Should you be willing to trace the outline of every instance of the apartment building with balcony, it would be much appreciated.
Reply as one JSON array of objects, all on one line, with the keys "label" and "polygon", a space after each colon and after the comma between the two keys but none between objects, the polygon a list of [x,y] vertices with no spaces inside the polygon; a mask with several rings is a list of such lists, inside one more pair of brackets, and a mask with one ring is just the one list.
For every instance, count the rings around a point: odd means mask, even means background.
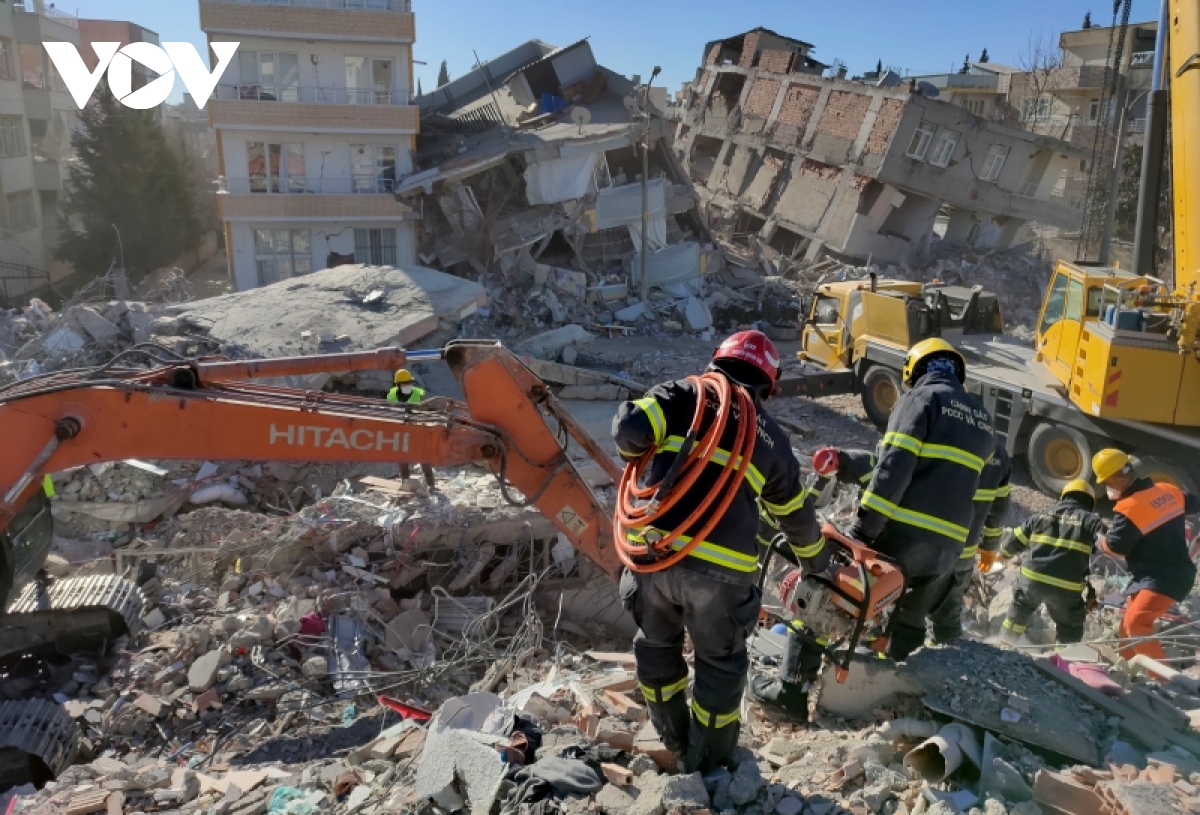
[{"label": "apartment building with balcony", "polygon": [[[78,18],[41,0],[26,0],[3,6],[5,38],[0,64],[0,90],[12,112],[0,125],[0,182],[3,186],[5,209],[0,257],[8,266],[0,274],[14,278],[3,292],[7,297],[48,282],[51,267],[57,267],[58,276],[68,274],[69,266],[54,263],[54,255],[65,233],[58,206],[63,196],[72,149],[70,136],[78,126],[78,110],[61,77],[49,59],[42,43],[50,41],[68,42],[79,46]],[[20,114],[16,107],[15,94],[20,96]]]},{"label": "apartment building with balcony", "polygon": [[413,86],[412,53],[416,25],[407,0],[200,0],[201,25],[210,42],[233,41],[241,43],[234,62],[226,71],[206,109],[217,137],[222,183],[219,198],[234,289],[245,290],[339,264],[403,265],[415,263],[416,212],[397,201],[392,192],[396,179],[411,172],[420,112],[409,100]]}]

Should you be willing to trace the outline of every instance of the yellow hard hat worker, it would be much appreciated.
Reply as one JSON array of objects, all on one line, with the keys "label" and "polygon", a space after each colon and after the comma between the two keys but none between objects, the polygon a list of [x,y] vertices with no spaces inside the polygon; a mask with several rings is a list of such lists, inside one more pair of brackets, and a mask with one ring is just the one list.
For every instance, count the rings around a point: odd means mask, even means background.
[{"label": "yellow hard hat worker", "polygon": [[1123,451],[1113,448],[1106,448],[1095,454],[1092,459],[1092,468],[1098,482],[1103,483],[1113,476],[1123,471],[1131,463],[1131,457]]},{"label": "yellow hard hat worker", "polygon": [[1059,498],[1065,499],[1070,495],[1074,494],[1078,496],[1085,496],[1093,507],[1096,497],[1094,488],[1085,480],[1081,479],[1076,479],[1067,483],[1064,487]]},{"label": "yellow hard hat worker", "polygon": [[965,360],[961,353],[942,338],[929,338],[918,343],[910,348],[905,359],[902,377],[903,383],[911,387],[926,373],[928,363],[936,359],[950,359],[954,364],[957,377],[961,383],[965,383],[966,369]]},{"label": "yellow hard hat worker", "polygon": [[394,376],[394,384],[399,385],[406,384],[414,382],[414,376],[406,369],[398,369]]}]

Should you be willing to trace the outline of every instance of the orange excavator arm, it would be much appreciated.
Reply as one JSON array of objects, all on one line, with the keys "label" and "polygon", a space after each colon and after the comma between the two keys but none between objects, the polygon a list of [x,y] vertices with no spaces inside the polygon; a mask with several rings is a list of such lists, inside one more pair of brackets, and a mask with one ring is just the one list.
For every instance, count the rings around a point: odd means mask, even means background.
[{"label": "orange excavator arm", "polygon": [[[607,511],[571,462],[550,421],[584,448],[616,482],[621,476],[617,465],[559,404],[542,381],[497,342],[453,342],[439,352],[406,353],[398,348],[362,353],[239,362],[181,360],[152,370],[119,368],[120,358],[101,369],[48,374],[0,390],[0,529],[6,526],[40,485],[44,474],[81,465],[132,458],[427,463],[440,467],[484,461],[499,478],[507,499],[517,502],[510,485],[551,520],[575,545],[615,581],[621,571]],[[392,370],[418,358],[443,357],[462,386],[466,400],[437,399],[418,405],[256,384],[255,379],[352,370]]]}]

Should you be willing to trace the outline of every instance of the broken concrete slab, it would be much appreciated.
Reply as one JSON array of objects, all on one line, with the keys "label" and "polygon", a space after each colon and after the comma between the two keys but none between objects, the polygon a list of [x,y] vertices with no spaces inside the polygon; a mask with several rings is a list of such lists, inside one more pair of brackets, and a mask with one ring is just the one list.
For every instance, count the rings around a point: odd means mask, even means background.
[{"label": "broken concrete slab", "polygon": [[221,650],[217,649],[209,652],[196,659],[188,669],[188,682],[190,690],[194,693],[201,693],[211,688],[215,682],[222,655]]},{"label": "broken concrete slab", "polygon": [[713,317],[707,305],[699,298],[691,297],[688,301],[684,310],[684,314],[689,328],[694,331],[700,331],[713,327]]},{"label": "broken concrete slab", "polygon": [[97,341],[104,341],[122,337],[123,333],[120,328],[93,309],[85,306],[73,306],[64,311],[64,316],[70,325],[83,331]]},{"label": "broken concrete slab", "polygon": [[516,346],[516,351],[521,354],[525,354],[542,359],[554,360],[558,358],[564,348],[568,346],[577,346],[594,340],[595,336],[579,325],[572,324],[538,334],[523,341]]},{"label": "broken concrete slab", "polygon": [[[968,640],[960,640],[942,647],[920,649],[906,661],[902,671],[925,690],[924,704],[932,710],[954,718],[1094,766],[1099,760],[1097,745],[1102,741],[1103,714],[1078,695],[1063,687],[1048,683],[1033,659],[1022,653]],[[1001,713],[1013,693],[1030,701],[1031,713],[1015,721]]]},{"label": "broken concrete slab", "polygon": [[[250,290],[170,307],[166,310],[247,357],[281,357],[305,354],[368,350],[392,346],[409,346],[437,330],[440,321],[454,323],[469,316],[488,302],[482,285],[446,273],[418,266],[402,267],[341,266]],[[283,382],[294,387],[321,388],[333,375],[321,374]],[[378,290],[384,294],[365,303],[367,295]],[[383,385],[390,386],[390,372],[384,372]],[[331,338],[332,342],[317,342],[323,337]]]}]

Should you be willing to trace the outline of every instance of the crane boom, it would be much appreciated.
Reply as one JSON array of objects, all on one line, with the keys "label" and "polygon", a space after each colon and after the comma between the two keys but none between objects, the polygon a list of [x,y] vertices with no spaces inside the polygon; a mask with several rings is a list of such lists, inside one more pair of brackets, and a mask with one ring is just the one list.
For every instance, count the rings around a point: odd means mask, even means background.
[{"label": "crane boom", "polygon": [[[1200,150],[1196,149],[1200,141],[1200,5],[1193,0],[1169,0],[1168,74],[1167,79],[1170,83],[1171,122],[1175,273],[1175,289],[1182,295],[1200,279]],[[1192,298],[1200,298],[1200,293],[1193,293]]]}]

